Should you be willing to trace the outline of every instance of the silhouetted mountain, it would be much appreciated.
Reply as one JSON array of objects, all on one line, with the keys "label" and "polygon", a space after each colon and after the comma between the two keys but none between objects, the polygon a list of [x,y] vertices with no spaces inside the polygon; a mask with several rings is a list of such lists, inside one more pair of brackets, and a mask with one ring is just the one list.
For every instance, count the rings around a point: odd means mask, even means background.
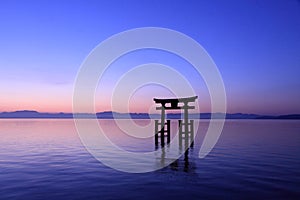
[{"label": "silhouetted mountain", "polygon": [[[192,119],[219,119],[224,118],[225,113],[197,113],[195,114],[189,114],[189,118]],[[236,113],[234,114],[226,114],[226,119],[255,119],[261,116],[262,117],[261,115],[249,114]],[[177,119],[181,118],[181,114],[179,113],[177,114],[167,114],[167,118],[173,119]]]},{"label": "silhouetted mountain", "polygon": [[[21,111],[9,112],[4,112],[0,113],[0,118],[45,118],[49,119],[53,118],[60,119],[71,119],[75,117],[78,118],[93,118],[97,117],[99,119],[114,119],[112,118],[121,119],[130,119],[128,118],[137,119],[156,119],[160,118],[160,114],[136,113],[121,113],[109,111],[101,112],[95,114],[87,113],[61,113],[63,112],[57,113],[41,113],[36,111],[26,110]],[[226,119],[300,119],[300,114],[282,115],[276,116],[258,115],[254,114],[250,114],[236,113],[232,114],[226,113]],[[225,113],[192,113],[188,115],[190,119],[219,119],[224,117]],[[170,113],[165,116],[169,119],[180,119],[182,114],[180,113]]]},{"label": "silhouetted mountain", "polygon": [[0,118],[73,118],[73,114],[71,113],[40,113],[36,111],[24,110],[22,111],[8,112],[4,112],[0,113]]},{"label": "silhouetted mountain", "polygon": [[150,119],[149,114],[145,113],[121,113],[109,111],[104,112],[96,113],[97,118],[100,119],[111,119],[115,118],[122,119],[126,119],[130,118],[137,119]]},{"label": "silhouetted mountain", "polygon": [[300,114],[289,114],[291,115],[287,115],[271,116],[260,116],[256,118],[258,119],[300,119]]}]

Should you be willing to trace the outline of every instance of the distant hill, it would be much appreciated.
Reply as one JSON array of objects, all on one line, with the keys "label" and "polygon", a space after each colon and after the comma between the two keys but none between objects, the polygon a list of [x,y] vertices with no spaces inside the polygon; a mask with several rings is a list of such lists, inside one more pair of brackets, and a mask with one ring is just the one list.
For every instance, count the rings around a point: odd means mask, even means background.
[{"label": "distant hill", "polygon": [[73,118],[73,114],[71,113],[42,113],[35,111],[24,110],[24,111],[6,112],[4,112],[0,113],[0,118]]},{"label": "distant hill", "polygon": [[[123,113],[113,112],[109,111],[96,113],[96,115],[88,113],[78,113],[73,115],[72,113],[41,113],[36,111],[26,110],[21,111],[9,112],[4,112],[0,113],[0,118],[4,119],[15,118],[43,118],[52,119],[50,118],[57,119],[71,119],[75,117],[80,118],[95,118],[95,115],[99,119],[111,119],[115,118],[120,119],[127,119],[131,118],[136,119],[157,119],[161,116],[159,114],[137,113]],[[226,119],[300,119],[300,114],[281,115],[277,116],[258,115],[254,114],[250,114],[236,113],[232,114],[226,113]],[[197,113],[195,114],[189,114],[189,118],[194,119],[218,119],[224,117],[225,113]],[[181,113],[171,113],[166,115],[168,119],[181,119]]]}]

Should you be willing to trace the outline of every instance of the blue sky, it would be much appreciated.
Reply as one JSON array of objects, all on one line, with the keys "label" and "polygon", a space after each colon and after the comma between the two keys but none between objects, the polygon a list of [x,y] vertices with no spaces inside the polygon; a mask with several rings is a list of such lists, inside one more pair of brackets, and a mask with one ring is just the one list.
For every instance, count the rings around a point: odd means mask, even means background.
[{"label": "blue sky", "polygon": [[[32,109],[42,111],[57,112],[61,111],[68,112],[72,111],[72,96],[74,80],[81,64],[90,51],[102,41],[114,34],[133,28],[152,26],[170,28],[181,32],[193,38],[205,48],[217,65],[223,78],[226,89],[228,102],[228,112],[240,112],[266,114],[277,114],[300,113],[300,55],[300,2],[295,0],[261,1],[257,0],[233,1],[108,1],[25,1],[4,0],[0,1],[0,89],[1,93],[0,104],[0,111],[10,111],[24,109]],[[133,59],[138,59],[140,63],[151,61],[158,61],[172,64],[172,56],[164,55],[160,57],[152,51],[150,59],[138,54]],[[121,71],[116,65],[111,73],[115,74]],[[99,111],[110,108],[100,104]],[[197,86],[197,76],[191,80]],[[140,107],[137,111],[149,111]]]}]

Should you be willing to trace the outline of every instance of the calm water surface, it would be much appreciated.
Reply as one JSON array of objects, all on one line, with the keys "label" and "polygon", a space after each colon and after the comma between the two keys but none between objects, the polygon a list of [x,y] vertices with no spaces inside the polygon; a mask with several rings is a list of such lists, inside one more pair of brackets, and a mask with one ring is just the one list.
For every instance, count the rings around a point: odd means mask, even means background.
[{"label": "calm water surface", "polygon": [[[0,199],[138,199],[274,199],[300,199],[300,121],[284,120],[231,120],[227,121],[219,141],[211,153],[203,159],[198,159],[198,153],[209,121],[201,121],[194,148],[189,150],[187,154],[171,165],[158,171],[141,174],[133,174],[120,172],[105,166],[88,153],[81,143],[76,131],[73,120],[15,120],[0,120]],[[154,151],[154,143],[153,138],[142,140],[124,136],[112,120],[101,120],[100,124],[110,132],[109,136],[112,141],[128,151]],[[146,120],[136,122],[142,125],[150,122]],[[125,158],[119,158],[121,162]]]}]

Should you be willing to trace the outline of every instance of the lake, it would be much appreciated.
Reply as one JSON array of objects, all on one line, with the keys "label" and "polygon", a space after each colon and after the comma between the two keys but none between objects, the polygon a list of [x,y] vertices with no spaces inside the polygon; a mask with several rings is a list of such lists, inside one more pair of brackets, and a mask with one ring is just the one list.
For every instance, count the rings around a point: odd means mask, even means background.
[{"label": "lake", "polygon": [[[106,166],[93,157],[82,144],[76,131],[73,119],[1,119],[0,124],[0,199],[143,199],[280,199],[300,199],[300,121],[294,120],[227,120],[222,133],[214,149],[205,158],[200,159],[198,155],[209,121],[205,120],[200,121],[199,128],[194,147],[172,164],[162,169],[147,173],[128,173],[115,170]],[[113,120],[99,120],[99,122],[111,140],[120,147],[128,151],[138,152],[153,151],[155,147],[153,138],[139,139],[124,135]],[[135,122],[141,126],[149,125],[149,120],[138,120]],[[121,157],[116,158],[122,163],[127,158]],[[108,150],[107,157],[111,155],[117,156]],[[157,159],[164,160],[163,155],[159,155]],[[176,126],[176,122],[172,122],[172,128]]]}]

